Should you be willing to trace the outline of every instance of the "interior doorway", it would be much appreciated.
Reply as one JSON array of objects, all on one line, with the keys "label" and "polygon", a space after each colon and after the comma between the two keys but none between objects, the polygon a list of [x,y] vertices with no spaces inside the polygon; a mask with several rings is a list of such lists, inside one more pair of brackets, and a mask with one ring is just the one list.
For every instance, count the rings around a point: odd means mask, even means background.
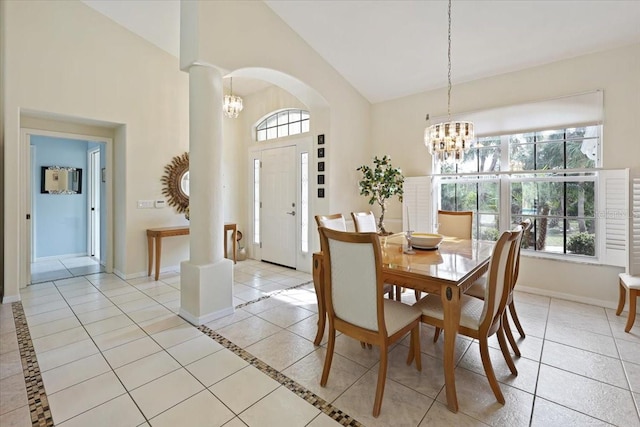
[{"label": "interior doorway", "polygon": [[105,172],[109,139],[54,132],[23,129],[23,139],[28,146],[26,162],[29,166],[28,181],[29,195],[26,205],[27,241],[25,269],[28,284],[61,279],[106,271],[108,262],[107,234],[108,224],[104,209],[107,205],[107,185]]}]

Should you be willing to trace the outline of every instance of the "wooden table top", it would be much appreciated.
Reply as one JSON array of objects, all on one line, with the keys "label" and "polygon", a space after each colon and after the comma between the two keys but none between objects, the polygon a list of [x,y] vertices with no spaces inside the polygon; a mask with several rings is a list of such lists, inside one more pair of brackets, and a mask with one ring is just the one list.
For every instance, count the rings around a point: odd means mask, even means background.
[{"label": "wooden table top", "polygon": [[423,250],[414,248],[415,254],[403,254],[403,245],[406,241],[402,232],[394,235],[380,238],[383,260],[383,269],[386,274],[409,274],[419,276],[425,276],[455,285],[465,281],[466,277],[477,270],[479,265],[488,263],[495,242],[451,238],[445,237],[437,250]]}]

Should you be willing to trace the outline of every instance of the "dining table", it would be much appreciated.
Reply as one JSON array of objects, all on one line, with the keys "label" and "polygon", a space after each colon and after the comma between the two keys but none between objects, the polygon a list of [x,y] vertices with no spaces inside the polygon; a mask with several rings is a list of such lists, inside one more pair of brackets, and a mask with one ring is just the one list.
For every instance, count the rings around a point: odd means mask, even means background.
[{"label": "dining table", "polygon": [[[443,360],[447,405],[450,411],[458,412],[458,405],[455,382],[455,346],[458,327],[460,320],[460,303],[461,295],[479,278],[487,271],[491,255],[495,242],[470,239],[464,239],[445,237],[437,248],[425,249],[414,248],[412,253],[408,253],[404,233],[399,233],[389,236],[379,236],[382,255],[382,274],[384,283],[412,289],[422,292],[440,295],[442,300],[444,315],[444,349]],[[320,345],[324,332],[326,320],[326,309],[324,287],[324,260],[322,252],[315,252],[313,256],[313,280],[318,302],[318,330],[314,341],[314,345]]]}]

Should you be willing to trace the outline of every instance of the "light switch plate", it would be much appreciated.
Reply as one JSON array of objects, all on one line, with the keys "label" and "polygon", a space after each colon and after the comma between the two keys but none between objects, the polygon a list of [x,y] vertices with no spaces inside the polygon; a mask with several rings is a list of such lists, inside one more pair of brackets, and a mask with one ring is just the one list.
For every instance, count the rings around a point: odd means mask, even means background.
[{"label": "light switch plate", "polygon": [[139,200],[138,199],[137,204],[138,209],[146,209],[153,208],[154,206],[154,201],[152,200]]},{"label": "light switch plate", "polygon": [[156,200],[154,206],[155,204],[155,208],[164,208],[166,205],[166,201],[164,200]]}]

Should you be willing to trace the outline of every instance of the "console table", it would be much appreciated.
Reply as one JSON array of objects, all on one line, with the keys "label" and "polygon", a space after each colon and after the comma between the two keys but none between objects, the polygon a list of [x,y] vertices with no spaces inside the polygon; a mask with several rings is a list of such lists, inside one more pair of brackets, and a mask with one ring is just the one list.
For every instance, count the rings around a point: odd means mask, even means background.
[{"label": "console table", "polygon": [[[154,240],[155,242],[155,280],[157,281],[159,277],[161,261],[162,242],[162,238],[167,237],[186,235],[189,235],[189,226],[175,226],[173,227],[164,227],[147,229],[148,253],[148,276],[150,276],[154,262]],[[234,223],[224,223],[224,252],[226,258],[227,252],[227,236],[229,231],[233,231],[232,238],[233,260],[236,264],[236,247],[237,225]]]}]

